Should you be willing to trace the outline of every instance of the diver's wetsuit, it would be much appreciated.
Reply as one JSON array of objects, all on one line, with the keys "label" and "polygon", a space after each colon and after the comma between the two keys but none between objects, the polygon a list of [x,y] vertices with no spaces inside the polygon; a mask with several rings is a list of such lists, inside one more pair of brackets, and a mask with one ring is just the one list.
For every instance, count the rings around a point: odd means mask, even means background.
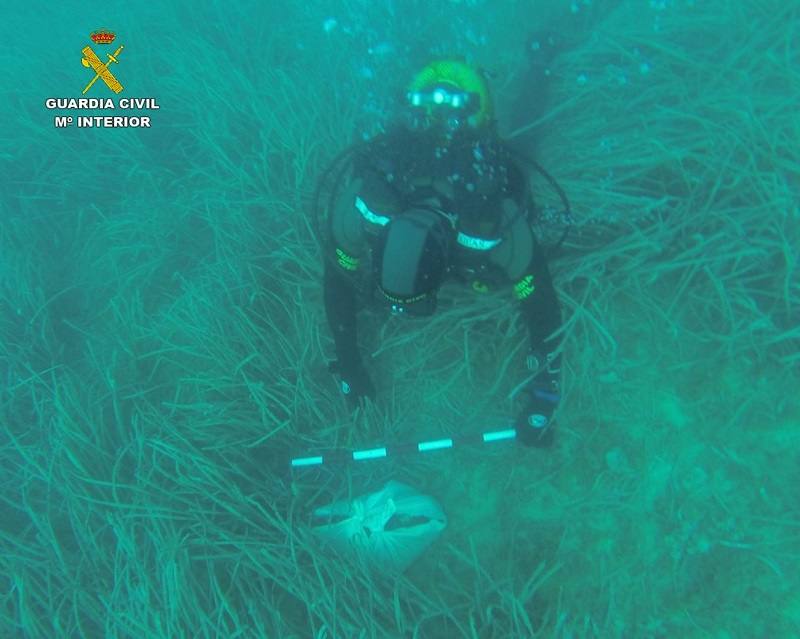
[{"label": "diver's wetsuit", "polygon": [[[530,335],[530,349],[541,365],[550,349],[545,346],[545,338],[559,328],[561,319],[559,306],[545,257],[534,236],[527,216],[531,205],[525,178],[502,142],[489,132],[458,131],[448,145],[439,145],[430,133],[410,130],[400,127],[374,139],[355,157],[349,183],[343,187],[330,219],[335,255],[325,263],[325,308],[335,342],[337,358],[342,369],[361,368],[358,351],[356,314],[361,303],[358,291],[374,282],[370,260],[370,241],[378,232],[377,218],[391,218],[419,205],[431,205],[458,216],[458,230],[471,239],[458,245],[448,277],[479,289],[485,286],[511,285],[519,301],[521,313]],[[553,389],[557,389],[557,362],[550,362],[550,372],[544,370],[540,375]]]}]

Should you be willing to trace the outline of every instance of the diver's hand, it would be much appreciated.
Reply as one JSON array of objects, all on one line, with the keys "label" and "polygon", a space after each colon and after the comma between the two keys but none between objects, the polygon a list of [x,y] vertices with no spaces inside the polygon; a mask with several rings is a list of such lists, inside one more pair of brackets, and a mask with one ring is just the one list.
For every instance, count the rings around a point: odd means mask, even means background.
[{"label": "diver's hand", "polygon": [[339,383],[340,389],[346,400],[350,409],[354,410],[361,404],[363,399],[375,400],[375,388],[368,374],[360,362],[351,363],[346,365],[340,361],[334,361],[329,366],[330,371],[339,377]]},{"label": "diver's hand", "polygon": [[560,399],[557,383],[551,380],[546,382],[534,382],[527,390],[527,396],[525,400],[525,407],[518,417],[515,423],[518,438],[524,445],[529,446],[543,448],[551,446],[554,439],[553,416]]}]

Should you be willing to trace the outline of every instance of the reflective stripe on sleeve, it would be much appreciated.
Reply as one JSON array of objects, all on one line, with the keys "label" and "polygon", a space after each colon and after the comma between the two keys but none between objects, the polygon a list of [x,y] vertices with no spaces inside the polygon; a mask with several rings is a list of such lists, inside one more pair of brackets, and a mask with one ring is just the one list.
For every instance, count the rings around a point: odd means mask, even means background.
[{"label": "reflective stripe on sleeve", "polygon": [[[458,232],[457,237],[457,243],[466,248],[479,251],[487,251],[493,249],[502,242],[502,238],[490,239],[477,237],[468,235],[462,232]],[[385,226],[391,221],[390,217],[379,214],[371,210],[365,202],[360,197],[356,196],[355,201],[355,207],[366,221],[372,224],[381,226]]]},{"label": "reflective stripe on sleeve", "polygon": [[467,235],[459,231],[457,239],[458,244],[467,248],[480,251],[487,251],[493,249],[502,242],[502,239],[486,239]]},{"label": "reflective stripe on sleeve", "polygon": [[369,209],[367,205],[360,197],[356,196],[355,201],[355,207],[366,221],[376,225],[384,226],[389,223],[391,218],[376,213]]}]

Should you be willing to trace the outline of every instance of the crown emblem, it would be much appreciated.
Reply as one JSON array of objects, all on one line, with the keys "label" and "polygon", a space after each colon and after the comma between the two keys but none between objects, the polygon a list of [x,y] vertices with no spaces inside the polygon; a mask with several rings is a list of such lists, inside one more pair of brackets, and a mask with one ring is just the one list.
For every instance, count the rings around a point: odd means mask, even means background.
[{"label": "crown emblem", "polygon": [[94,31],[90,34],[90,38],[95,44],[99,44],[106,45],[112,43],[116,37],[115,34],[108,29],[103,28],[98,30]]}]

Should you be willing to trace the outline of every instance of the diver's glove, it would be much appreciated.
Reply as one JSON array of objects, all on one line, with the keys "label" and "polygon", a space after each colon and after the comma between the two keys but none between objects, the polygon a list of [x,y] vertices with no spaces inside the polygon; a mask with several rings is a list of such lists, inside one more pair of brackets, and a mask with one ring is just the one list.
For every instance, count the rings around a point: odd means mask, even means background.
[{"label": "diver's glove", "polygon": [[355,410],[361,403],[362,399],[367,398],[371,400],[375,399],[375,388],[368,374],[360,362],[356,362],[345,364],[340,360],[330,362],[329,369],[331,372],[339,377],[339,386],[351,410]]},{"label": "diver's glove", "polygon": [[528,357],[528,368],[539,374],[524,391],[524,408],[515,422],[518,438],[524,445],[544,448],[552,445],[554,432],[553,425],[553,416],[560,400],[559,383],[560,371],[558,365],[558,358],[549,354],[543,358],[535,351]]},{"label": "diver's glove", "polygon": [[515,424],[519,440],[527,446],[542,447],[549,447],[553,442],[553,415],[560,399],[557,388],[550,384],[534,383],[528,388],[524,408],[518,417]]}]

